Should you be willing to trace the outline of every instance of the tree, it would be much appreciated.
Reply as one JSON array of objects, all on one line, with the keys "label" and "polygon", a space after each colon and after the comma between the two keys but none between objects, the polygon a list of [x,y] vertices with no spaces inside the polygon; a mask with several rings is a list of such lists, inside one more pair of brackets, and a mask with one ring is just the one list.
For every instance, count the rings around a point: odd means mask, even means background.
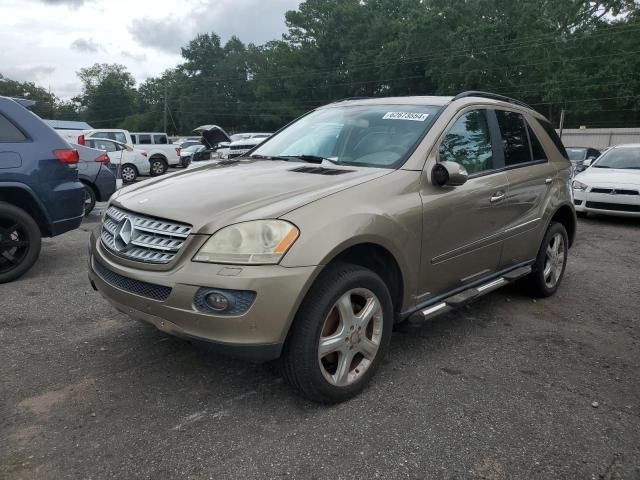
[{"label": "tree", "polygon": [[83,89],[81,95],[74,99],[81,105],[83,118],[90,123],[104,126],[117,124],[134,112],[134,103],[136,94],[134,77],[127,71],[125,66],[117,64],[95,64],[91,67],[83,68],[77,73],[83,85]]}]

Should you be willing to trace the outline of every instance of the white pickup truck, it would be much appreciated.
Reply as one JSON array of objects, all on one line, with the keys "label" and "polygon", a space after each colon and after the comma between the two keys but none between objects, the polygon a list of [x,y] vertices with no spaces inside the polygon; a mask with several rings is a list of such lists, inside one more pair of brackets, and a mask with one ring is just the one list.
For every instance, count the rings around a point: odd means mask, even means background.
[{"label": "white pickup truck", "polygon": [[180,162],[180,147],[176,145],[171,144],[166,133],[154,132],[131,132],[121,129],[96,129],[85,132],[85,137],[102,138],[111,139],[134,146],[135,148],[144,150],[147,154],[150,164],[151,175],[160,175],[166,172],[169,166],[178,166]]}]

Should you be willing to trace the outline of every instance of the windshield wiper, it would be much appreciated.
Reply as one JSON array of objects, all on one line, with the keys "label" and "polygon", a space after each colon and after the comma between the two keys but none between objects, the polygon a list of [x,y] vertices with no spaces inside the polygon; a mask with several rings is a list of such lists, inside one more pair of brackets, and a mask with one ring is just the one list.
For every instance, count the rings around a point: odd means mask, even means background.
[{"label": "windshield wiper", "polygon": [[278,156],[273,156],[256,154],[255,155],[251,155],[247,158],[263,160],[281,160],[288,161],[292,157]]},{"label": "windshield wiper", "polygon": [[314,155],[303,154],[301,155],[293,155],[283,157],[285,158],[290,158],[299,159],[308,163],[321,164],[325,160],[334,164],[338,164],[338,162],[332,159],[325,157]]}]

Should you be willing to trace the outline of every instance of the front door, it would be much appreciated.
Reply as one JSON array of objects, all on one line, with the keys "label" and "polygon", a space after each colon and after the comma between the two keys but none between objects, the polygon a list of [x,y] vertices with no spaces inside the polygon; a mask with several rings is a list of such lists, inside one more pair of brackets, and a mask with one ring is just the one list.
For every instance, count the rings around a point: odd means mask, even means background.
[{"label": "front door", "polygon": [[440,187],[424,184],[421,191],[423,202],[423,234],[420,289],[416,303],[423,303],[433,297],[478,280],[496,271],[499,264],[506,219],[505,201],[508,188],[508,176],[503,170],[504,163],[502,151],[497,144],[499,137],[495,120],[492,110],[475,108],[463,111],[448,128],[442,136],[437,149],[438,160],[457,162],[465,167],[470,177],[464,185],[456,187]]}]

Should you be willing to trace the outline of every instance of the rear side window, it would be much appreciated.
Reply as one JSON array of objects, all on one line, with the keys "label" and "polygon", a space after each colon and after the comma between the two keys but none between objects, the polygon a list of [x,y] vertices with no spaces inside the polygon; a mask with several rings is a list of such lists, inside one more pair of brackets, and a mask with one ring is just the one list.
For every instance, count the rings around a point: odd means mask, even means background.
[{"label": "rear side window", "polygon": [[450,161],[462,164],[470,175],[494,169],[491,139],[485,110],[476,110],[467,113],[458,118],[443,139],[439,149],[439,157],[441,161]]},{"label": "rear side window", "polygon": [[546,120],[539,120],[540,125],[541,125],[547,134],[551,139],[562,155],[565,159],[569,159],[567,152],[560,138],[555,130],[550,123]]},{"label": "rear side window", "polygon": [[4,116],[0,113],[0,143],[9,143],[22,142],[26,140],[26,136],[12,123]]},{"label": "rear side window", "polygon": [[138,134],[138,144],[143,144],[148,145],[152,144],[151,137],[151,135],[142,134]]},{"label": "rear side window", "polygon": [[168,143],[167,138],[165,135],[154,135],[154,144],[166,144]]},{"label": "rear side window", "polygon": [[501,132],[504,150],[505,166],[508,167],[531,161],[531,154],[527,130],[527,126],[522,115],[515,112],[496,110],[496,114],[499,127]]},{"label": "rear side window", "polygon": [[131,138],[133,144],[137,144],[138,143],[137,136],[134,134],[130,134]]},{"label": "rear side window", "polygon": [[527,126],[528,132],[532,150],[533,159],[534,161],[547,160],[547,156],[539,140],[533,131],[529,124]]}]

